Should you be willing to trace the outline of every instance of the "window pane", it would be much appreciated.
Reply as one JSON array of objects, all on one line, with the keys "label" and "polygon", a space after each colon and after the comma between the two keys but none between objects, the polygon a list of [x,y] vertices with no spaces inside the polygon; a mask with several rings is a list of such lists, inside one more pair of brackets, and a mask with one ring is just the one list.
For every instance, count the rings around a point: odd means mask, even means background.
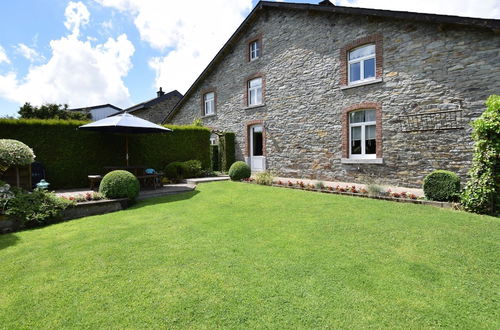
[{"label": "window pane", "polygon": [[361,154],[361,127],[351,127],[351,154]]},{"label": "window pane", "polygon": [[253,105],[256,104],[256,93],[255,89],[251,89],[250,91],[249,89],[249,105]]},{"label": "window pane", "polygon": [[365,80],[367,78],[375,77],[375,58],[371,58],[363,61],[364,63],[364,76]]},{"label": "window pane", "polygon": [[376,154],[376,140],[374,139],[370,140],[366,140],[365,145],[365,154]]},{"label": "window pane", "polygon": [[371,44],[373,45],[368,45],[360,47],[350,52],[349,53],[349,60],[352,60],[371,55],[375,54],[375,45]]},{"label": "window pane", "polygon": [[350,113],[350,123],[357,123],[364,122],[364,115],[365,111],[355,111]]},{"label": "window pane", "polygon": [[262,85],[262,78],[258,78],[250,80],[249,85],[250,88],[255,87],[261,87]]},{"label": "window pane", "polygon": [[262,104],[262,89],[260,88],[259,87],[256,91],[256,104]]},{"label": "window pane", "polygon": [[351,63],[350,66],[350,73],[349,80],[350,82],[357,81],[361,79],[360,74],[360,64],[359,62],[357,63]]},{"label": "window pane", "polygon": [[376,121],[376,114],[375,110],[366,110],[364,111],[365,115],[365,119],[364,121],[368,122],[372,121]]},{"label": "window pane", "polygon": [[376,131],[375,129],[375,125],[369,125],[371,126],[366,126],[365,136],[366,140],[374,140],[375,138]]}]

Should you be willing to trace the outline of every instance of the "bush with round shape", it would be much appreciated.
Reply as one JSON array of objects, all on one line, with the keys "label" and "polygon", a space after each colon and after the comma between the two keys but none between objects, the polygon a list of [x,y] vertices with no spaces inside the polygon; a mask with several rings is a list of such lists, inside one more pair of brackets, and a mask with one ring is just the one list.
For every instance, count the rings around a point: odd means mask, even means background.
[{"label": "bush with round shape", "polygon": [[424,193],[427,199],[435,201],[455,201],[459,195],[460,191],[460,180],[458,176],[454,173],[449,171],[441,170],[436,170],[431,173],[425,177],[423,187]]},{"label": "bush with round shape", "polygon": [[175,182],[179,181],[183,179],[183,163],[181,162],[172,162],[167,165],[164,169],[164,177],[165,177],[174,182]]},{"label": "bush with round shape", "polygon": [[249,178],[251,174],[251,170],[250,168],[245,162],[241,161],[236,161],[238,162],[233,163],[230,168],[228,173],[232,181],[238,181],[244,179]]},{"label": "bush with round shape", "polygon": [[25,166],[31,164],[34,160],[35,156],[32,149],[25,144],[17,140],[7,139],[0,139],[0,172],[5,171],[10,167],[15,166]]},{"label": "bush with round shape", "polygon": [[140,190],[140,185],[138,179],[131,173],[127,171],[121,170],[115,170],[105,175],[102,180],[99,188],[99,192],[103,194],[107,198],[113,199],[120,198],[128,198],[133,201],[138,195]]}]

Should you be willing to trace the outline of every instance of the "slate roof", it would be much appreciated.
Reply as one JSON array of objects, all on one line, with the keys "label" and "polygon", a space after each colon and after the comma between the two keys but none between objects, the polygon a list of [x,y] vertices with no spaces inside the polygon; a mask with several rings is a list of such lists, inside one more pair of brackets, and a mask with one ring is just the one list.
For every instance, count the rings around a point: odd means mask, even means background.
[{"label": "slate roof", "polygon": [[132,106],[114,114],[113,114],[109,116],[114,116],[124,112],[131,113],[135,112],[135,111],[151,107],[152,106],[173,97],[179,97],[182,99],[183,95],[179,92],[176,90],[174,90],[170,92],[160,96]]}]

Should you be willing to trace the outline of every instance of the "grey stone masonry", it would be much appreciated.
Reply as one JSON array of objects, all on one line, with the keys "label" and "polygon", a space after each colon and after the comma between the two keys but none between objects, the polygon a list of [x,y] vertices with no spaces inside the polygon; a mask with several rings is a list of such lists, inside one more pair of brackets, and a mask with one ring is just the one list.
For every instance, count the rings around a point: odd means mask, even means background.
[{"label": "grey stone masonry", "polygon": [[[195,118],[202,118],[204,125],[215,129],[236,132],[236,159],[243,160],[247,152],[248,123],[262,121],[264,125],[266,168],[279,176],[349,182],[384,184],[411,187],[420,187],[425,176],[435,169],[446,169],[457,173],[465,181],[471,164],[473,145],[470,122],[481,114],[485,107],[484,102],[489,95],[500,93],[500,35],[491,30],[474,27],[335,13],[270,8],[258,13],[205,76],[183,100],[168,121],[175,124],[191,124]],[[349,110],[377,108],[377,161],[370,163],[349,159],[348,148],[349,137],[346,120]],[[377,44],[377,78],[369,84],[353,87],[344,85],[346,71],[345,50],[368,42]],[[247,77],[262,76],[264,81],[264,105],[256,107],[248,107],[245,102]],[[215,115],[202,117],[203,91],[216,90]],[[261,37],[262,49],[261,57],[253,61],[248,61],[248,41]]]},{"label": "grey stone masonry", "polygon": [[148,120],[154,123],[160,124],[167,114],[171,111],[181,98],[181,95],[174,95],[172,96],[152,105],[146,106],[138,110],[134,110],[131,114],[132,114],[143,119]]}]

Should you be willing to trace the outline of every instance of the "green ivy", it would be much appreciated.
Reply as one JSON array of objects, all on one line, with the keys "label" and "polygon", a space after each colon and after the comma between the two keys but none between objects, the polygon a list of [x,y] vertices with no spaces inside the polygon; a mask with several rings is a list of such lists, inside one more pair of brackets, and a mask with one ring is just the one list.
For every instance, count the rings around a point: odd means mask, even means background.
[{"label": "green ivy", "polygon": [[469,172],[470,178],[466,185],[461,197],[462,204],[465,209],[472,212],[484,214],[497,214],[499,209],[500,201],[500,164],[499,160],[500,150],[500,95],[491,95],[486,102],[487,108],[481,116],[472,123],[473,129],[472,137],[475,142],[473,161],[471,169]]}]

